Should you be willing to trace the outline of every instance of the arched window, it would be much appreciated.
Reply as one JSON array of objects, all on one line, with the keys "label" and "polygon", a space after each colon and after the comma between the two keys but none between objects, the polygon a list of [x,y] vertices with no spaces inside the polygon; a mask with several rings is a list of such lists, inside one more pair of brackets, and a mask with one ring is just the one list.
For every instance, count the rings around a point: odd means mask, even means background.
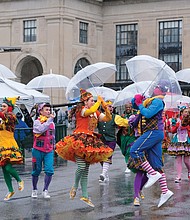
[{"label": "arched window", "polygon": [[74,73],[75,74],[80,70],[88,65],[90,65],[90,63],[86,58],[82,58],[78,60],[75,66]]}]

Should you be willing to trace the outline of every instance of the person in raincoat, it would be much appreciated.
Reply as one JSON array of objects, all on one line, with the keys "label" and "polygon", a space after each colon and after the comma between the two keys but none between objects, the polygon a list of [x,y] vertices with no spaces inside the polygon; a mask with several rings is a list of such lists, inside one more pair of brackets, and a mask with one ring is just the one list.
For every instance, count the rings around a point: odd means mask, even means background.
[{"label": "person in raincoat", "polygon": [[[87,190],[88,175],[89,169],[90,164],[98,163],[103,161],[107,161],[110,156],[112,155],[113,151],[110,147],[104,144],[100,139],[100,135],[94,131],[97,126],[98,121],[110,121],[112,118],[106,104],[102,98],[99,95],[95,104],[92,94],[85,90],[81,89],[80,103],[75,107],[71,110],[70,114],[76,114],[76,128],[73,132],[73,134],[67,136],[56,144],[56,151],[59,156],[66,160],[69,160],[77,163],[77,169],[75,173],[75,182],[73,186],[70,191],[70,198],[74,200],[80,181],[82,192],[82,197],[79,199],[91,207],[95,206],[89,198]],[[98,109],[101,104],[104,109],[105,114],[99,112]]]},{"label": "person in raincoat", "polygon": [[6,201],[10,200],[15,193],[12,183],[12,178],[13,176],[16,180],[18,184],[18,189],[19,191],[23,191],[24,187],[24,182],[20,177],[16,170],[14,169],[12,165],[15,164],[22,164],[23,162],[23,157],[15,139],[14,138],[14,131],[17,119],[13,111],[17,97],[9,98],[8,97],[3,99],[3,102],[1,107],[0,116],[0,165],[2,168],[4,179],[9,191],[5,197],[4,200]]},{"label": "person in raincoat", "polygon": [[[162,143],[164,136],[164,128],[162,116],[162,113],[164,109],[164,104],[163,99],[169,89],[168,81],[164,80],[160,80],[155,88],[154,88],[152,97],[148,98],[143,101],[144,97],[140,94],[135,95],[134,99],[132,99],[133,106],[140,110],[139,121],[143,118],[146,120],[146,124],[141,128],[143,133],[135,142],[131,148],[130,153],[131,158],[129,160],[129,167],[133,167],[138,169],[140,167],[147,172],[148,180],[145,186],[147,188],[153,185],[157,181],[159,181],[162,193],[161,194],[160,200],[158,204],[158,207],[162,206],[174,193],[168,189],[166,180],[166,176],[163,169],[162,152]],[[147,156],[148,157],[144,156],[146,151]]]}]

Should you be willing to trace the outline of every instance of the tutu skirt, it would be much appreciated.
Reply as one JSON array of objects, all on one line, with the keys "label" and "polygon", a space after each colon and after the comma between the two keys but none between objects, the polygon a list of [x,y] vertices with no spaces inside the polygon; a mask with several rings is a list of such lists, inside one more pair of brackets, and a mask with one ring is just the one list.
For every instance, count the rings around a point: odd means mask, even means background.
[{"label": "tutu skirt", "polygon": [[66,136],[65,138],[59,141],[56,145],[56,151],[59,156],[66,160],[69,160],[75,162],[75,156],[81,157],[82,158],[87,162],[91,164],[100,162],[105,161],[113,154],[113,150],[108,146],[104,144],[96,134],[91,135],[83,133],[74,133],[74,134]]},{"label": "tutu skirt", "polygon": [[6,130],[1,130],[0,133],[0,166],[4,166],[6,163],[17,164],[22,164],[23,162],[23,158],[20,150],[17,144],[17,143],[14,138],[14,133]]}]

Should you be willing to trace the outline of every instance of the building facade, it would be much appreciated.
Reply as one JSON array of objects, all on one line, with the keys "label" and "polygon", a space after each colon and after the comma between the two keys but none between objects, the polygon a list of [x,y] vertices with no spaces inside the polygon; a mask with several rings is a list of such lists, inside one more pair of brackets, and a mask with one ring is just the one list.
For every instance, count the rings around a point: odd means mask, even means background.
[{"label": "building facade", "polygon": [[[21,52],[7,53],[0,53],[0,57],[1,63],[10,68],[17,76],[17,80],[24,83],[28,83],[33,78],[39,75],[49,73],[51,68],[54,73],[61,74],[71,78],[78,70],[86,65],[102,61],[116,64],[117,68],[117,72],[114,78],[110,79],[107,85],[116,89],[122,88],[131,82],[129,78],[125,64],[125,61],[136,55],[146,54],[163,60],[168,64],[176,71],[190,67],[190,43],[189,39],[190,33],[190,0],[79,0],[4,0],[0,0],[0,46],[5,46],[22,47]],[[54,92],[54,98],[55,102],[60,102],[64,97],[57,92]],[[184,94],[189,95],[188,85],[183,85]]]}]

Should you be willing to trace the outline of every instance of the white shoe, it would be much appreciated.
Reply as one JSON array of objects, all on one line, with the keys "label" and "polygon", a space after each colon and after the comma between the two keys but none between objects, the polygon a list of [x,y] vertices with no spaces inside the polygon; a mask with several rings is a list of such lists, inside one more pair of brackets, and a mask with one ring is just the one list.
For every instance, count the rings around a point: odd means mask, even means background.
[{"label": "white shoe", "polygon": [[49,199],[50,197],[50,196],[47,190],[46,190],[42,192],[42,194],[45,199]]},{"label": "white shoe", "polygon": [[106,177],[104,174],[100,174],[99,183],[105,183],[109,182],[109,179],[108,174]]},{"label": "white shoe", "polygon": [[148,180],[144,187],[147,188],[153,185],[156,181],[162,177],[162,175],[157,171],[156,170],[156,174],[152,175],[153,174],[147,174]]},{"label": "white shoe", "polygon": [[160,199],[158,206],[158,208],[162,206],[163,204],[169,200],[169,198],[171,198],[172,197],[174,193],[172,191],[168,190],[167,193],[163,194],[164,193],[161,194]]},{"label": "white shoe", "polygon": [[31,198],[32,197],[33,198],[37,198],[38,196],[37,194],[37,190],[32,190]]},{"label": "white shoe", "polygon": [[131,171],[127,166],[125,172],[126,173],[130,173]]}]

